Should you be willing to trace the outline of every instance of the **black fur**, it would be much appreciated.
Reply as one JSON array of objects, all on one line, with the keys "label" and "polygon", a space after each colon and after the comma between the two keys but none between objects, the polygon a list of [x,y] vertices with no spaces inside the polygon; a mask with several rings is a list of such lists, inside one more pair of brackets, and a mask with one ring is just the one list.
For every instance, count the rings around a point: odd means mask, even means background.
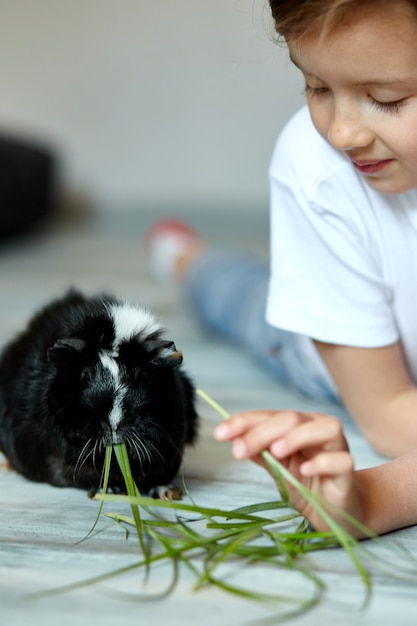
[{"label": "black fur", "polygon": [[[140,490],[145,494],[156,486],[169,484],[177,473],[182,461],[185,444],[192,443],[196,440],[198,420],[194,406],[195,394],[193,385],[180,366],[182,360],[173,343],[162,338],[162,329],[156,324],[116,344],[115,321],[111,314],[111,306],[124,305],[110,296],[87,298],[73,291],[48,305],[31,320],[26,330],[5,348],[0,359],[0,447],[14,469],[29,479],[59,486],[72,486],[91,490],[99,487],[106,444],[126,442],[133,474]],[[117,430],[111,426],[109,419],[118,390],[111,370],[102,359],[103,353],[115,361],[123,391],[120,397]],[[124,489],[123,480],[114,460],[109,485],[114,489]]]}]

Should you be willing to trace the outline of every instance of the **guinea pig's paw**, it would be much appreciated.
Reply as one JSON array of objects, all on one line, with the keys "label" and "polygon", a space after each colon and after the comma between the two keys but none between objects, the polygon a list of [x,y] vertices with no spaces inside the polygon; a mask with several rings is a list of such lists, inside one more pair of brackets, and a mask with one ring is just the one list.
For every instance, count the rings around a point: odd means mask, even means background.
[{"label": "guinea pig's paw", "polygon": [[181,489],[172,485],[164,485],[160,486],[155,486],[150,489],[147,496],[157,499],[165,500],[170,501],[175,501],[182,500],[182,493]]},{"label": "guinea pig's paw", "polygon": [[7,458],[0,460],[0,468],[6,472],[12,470],[12,468],[11,464]]},{"label": "guinea pig's paw", "polygon": [[[108,487],[106,493],[117,495],[127,495],[127,494],[126,490],[122,490],[121,488],[116,486],[117,487]],[[103,493],[103,489],[101,488],[92,488],[87,491],[88,498],[93,499],[98,494]]]}]

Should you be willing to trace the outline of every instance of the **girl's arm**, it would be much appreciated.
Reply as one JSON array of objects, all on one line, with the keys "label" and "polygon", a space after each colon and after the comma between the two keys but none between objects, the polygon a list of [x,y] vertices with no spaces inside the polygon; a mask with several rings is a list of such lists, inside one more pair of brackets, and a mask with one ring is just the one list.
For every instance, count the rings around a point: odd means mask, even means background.
[{"label": "girl's arm", "polygon": [[315,345],[334,379],[344,403],[366,438],[377,451],[387,456],[396,457],[417,447],[417,389],[409,375],[399,342],[383,348],[358,348],[329,344],[315,341]]},{"label": "girl's arm", "polygon": [[[335,418],[316,413],[301,413],[293,411],[270,411],[262,410],[237,414],[216,428],[215,434],[216,440],[232,442],[232,454],[238,459],[250,459],[265,466],[261,452],[267,450],[287,467],[299,481],[315,493],[319,494],[332,504],[350,514],[375,533],[380,534],[417,523],[417,451],[380,466],[354,472],[353,463],[340,421]],[[292,505],[304,515],[317,530],[327,530],[326,525],[318,514],[291,485],[287,485]],[[342,517],[338,522],[349,528],[350,532],[358,537],[363,536],[356,528],[348,525]]]}]

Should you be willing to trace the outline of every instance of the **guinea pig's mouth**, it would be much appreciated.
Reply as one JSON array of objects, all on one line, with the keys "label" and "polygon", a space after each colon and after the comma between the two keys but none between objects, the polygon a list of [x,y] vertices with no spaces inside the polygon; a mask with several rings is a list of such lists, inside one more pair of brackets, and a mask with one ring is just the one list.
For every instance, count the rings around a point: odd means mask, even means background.
[{"label": "guinea pig's mouth", "polygon": [[112,429],[107,428],[106,427],[99,438],[100,442],[101,440],[101,445],[109,446],[118,444],[125,443],[125,439],[122,434]]},{"label": "guinea pig's mouth", "polygon": [[125,438],[123,435],[123,429],[112,426],[110,424],[103,422],[101,425],[101,435],[100,437],[102,445],[114,445],[118,444],[125,443]]}]

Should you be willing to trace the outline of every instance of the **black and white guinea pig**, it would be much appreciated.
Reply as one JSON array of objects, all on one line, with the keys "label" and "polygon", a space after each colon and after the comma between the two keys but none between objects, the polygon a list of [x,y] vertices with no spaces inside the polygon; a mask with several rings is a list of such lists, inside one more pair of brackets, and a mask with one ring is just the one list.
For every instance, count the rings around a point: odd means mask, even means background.
[{"label": "black and white guinea pig", "polygon": [[[181,370],[182,356],[173,342],[163,338],[163,330],[153,316],[142,308],[107,296],[88,298],[76,291],[70,291],[66,296],[51,303],[32,318],[26,330],[4,348],[0,361],[0,447],[14,469],[31,480],[51,483],[56,486],[73,486],[94,491],[99,487],[106,445],[124,442],[127,447],[133,475],[141,492],[148,493],[171,482],[181,466],[185,445],[193,443],[197,435],[198,420],[195,408],[195,390],[188,376]],[[111,489],[123,491],[124,483],[117,465],[114,461],[109,482]]]}]

